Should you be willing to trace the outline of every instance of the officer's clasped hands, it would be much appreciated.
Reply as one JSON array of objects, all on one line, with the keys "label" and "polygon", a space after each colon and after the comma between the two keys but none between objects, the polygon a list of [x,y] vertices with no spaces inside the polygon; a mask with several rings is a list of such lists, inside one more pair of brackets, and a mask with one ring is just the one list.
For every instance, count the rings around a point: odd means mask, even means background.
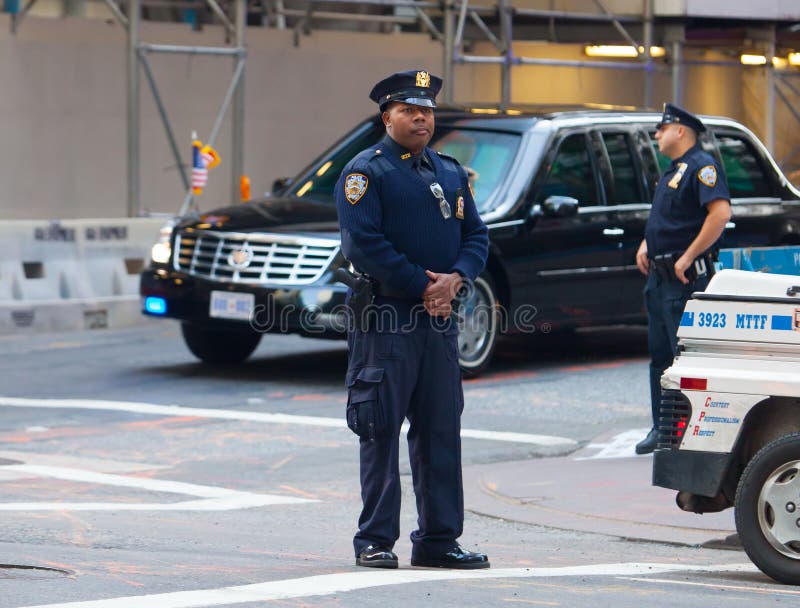
[{"label": "officer's clasped hands", "polygon": [[426,269],[426,273],[430,280],[428,285],[423,293],[423,303],[427,312],[432,316],[449,317],[452,312],[452,307],[451,303],[462,286],[462,278],[460,274],[456,273],[436,273]]}]

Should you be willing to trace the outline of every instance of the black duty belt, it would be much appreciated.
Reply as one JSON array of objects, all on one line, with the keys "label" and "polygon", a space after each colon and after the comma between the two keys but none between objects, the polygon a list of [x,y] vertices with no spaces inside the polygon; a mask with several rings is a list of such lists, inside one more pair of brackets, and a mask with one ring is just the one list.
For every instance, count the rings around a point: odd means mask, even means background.
[{"label": "black duty belt", "polygon": [[[689,281],[693,281],[701,277],[712,277],[715,271],[715,263],[718,258],[718,253],[715,251],[706,253],[696,258],[684,274]],[[683,252],[676,252],[657,255],[649,259],[650,267],[661,277],[668,280],[678,280],[674,273],[674,264],[683,254]]]},{"label": "black duty belt", "polygon": [[373,290],[375,295],[379,296],[412,301],[421,301],[421,298],[410,297],[405,291],[396,289],[388,285],[373,281]]}]

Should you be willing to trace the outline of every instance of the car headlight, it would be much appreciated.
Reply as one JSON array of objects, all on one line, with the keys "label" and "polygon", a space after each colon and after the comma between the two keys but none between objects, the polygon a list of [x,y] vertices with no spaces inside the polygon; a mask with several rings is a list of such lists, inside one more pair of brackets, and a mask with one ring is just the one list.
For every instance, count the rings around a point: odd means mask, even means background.
[{"label": "car headlight", "polygon": [[174,219],[169,221],[160,229],[158,241],[153,246],[151,250],[151,259],[154,263],[163,264],[168,263],[171,256],[171,240],[176,222]]}]

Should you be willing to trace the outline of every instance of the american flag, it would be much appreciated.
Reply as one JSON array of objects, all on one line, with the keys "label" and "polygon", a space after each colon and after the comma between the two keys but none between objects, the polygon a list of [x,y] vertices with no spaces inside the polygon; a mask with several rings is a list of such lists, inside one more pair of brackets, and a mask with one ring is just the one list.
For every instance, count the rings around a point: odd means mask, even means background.
[{"label": "american flag", "polygon": [[191,184],[195,194],[202,194],[202,189],[207,185],[208,177],[208,165],[213,161],[213,157],[210,153],[202,151],[202,143],[196,140],[193,143],[193,156]]}]

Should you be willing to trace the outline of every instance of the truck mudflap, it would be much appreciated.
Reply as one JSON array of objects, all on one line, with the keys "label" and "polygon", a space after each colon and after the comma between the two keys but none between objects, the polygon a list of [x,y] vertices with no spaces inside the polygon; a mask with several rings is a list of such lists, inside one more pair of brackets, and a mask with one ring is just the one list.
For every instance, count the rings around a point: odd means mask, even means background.
[{"label": "truck mudflap", "polygon": [[731,453],[702,452],[668,449],[658,449],[654,453],[652,485],[687,492],[713,498],[718,494],[731,459]]}]

